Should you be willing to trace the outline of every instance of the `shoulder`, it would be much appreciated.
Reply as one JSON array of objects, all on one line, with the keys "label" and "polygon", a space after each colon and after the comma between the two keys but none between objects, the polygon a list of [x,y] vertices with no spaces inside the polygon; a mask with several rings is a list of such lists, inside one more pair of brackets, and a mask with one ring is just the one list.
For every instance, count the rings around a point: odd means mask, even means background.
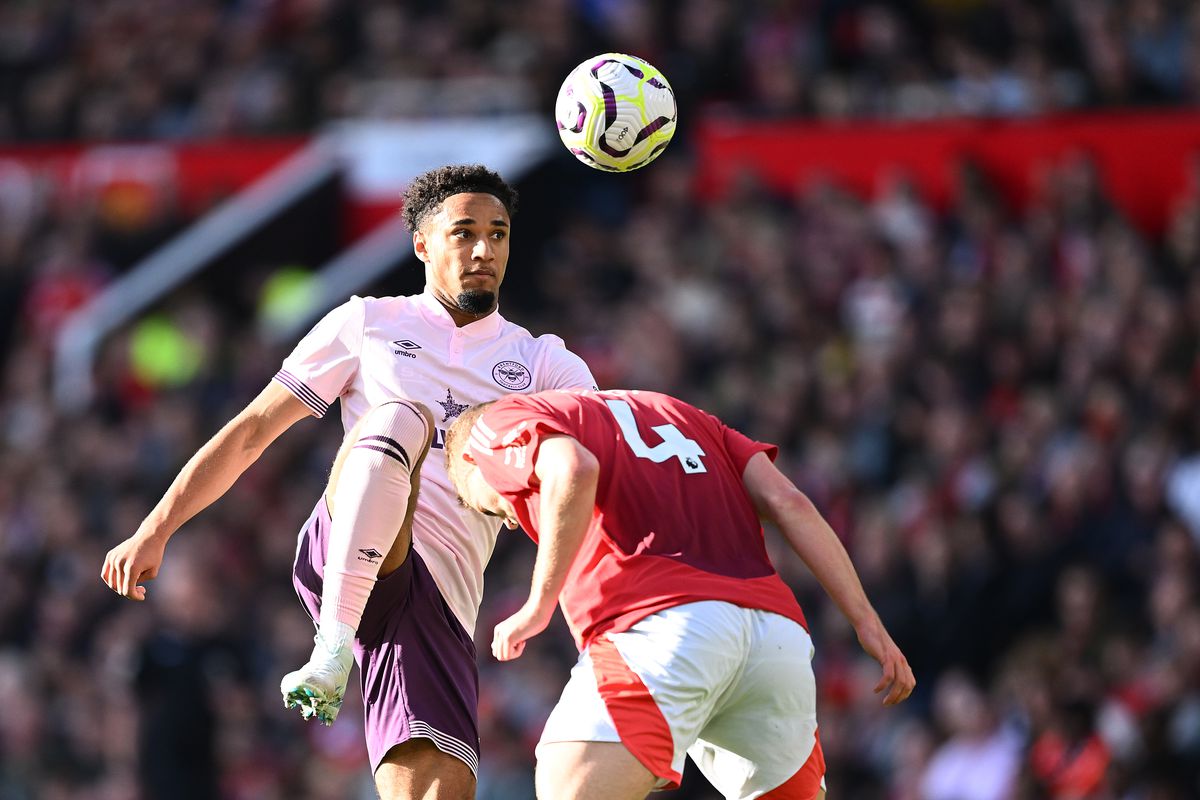
[{"label": "shoulder", "polygon": [[422,319],[419,295],[403,296],[365,297],[353,298],[362,305],[364,322],[367,328],[389,330],[398,325],[409,326]]},{"label": "shoulder", "polygon": [[349,302],[356,302],[368,313],[374,315],[387,315],[413,313],[417,310],[418,296],[387,296],[379,297],[354,295]]},{"label": "shoulder", "polygon": [[526,365],[532,366],[537,377],[537,389],[568,388],[581,388],[594,389],[596,384],[585,361],[567,348],[562,337],[548,333],[535,336],[522,326],[503,320],[503,335],[513,343]]},{"label": "shoulder", "polygon": [[563,339],[556,335],[548,333],[541,334],[536,336],[523,327],[505,320],[505,334],[521,342],[521,347],[524,352],[541,359],[552,359],[560,361],[581,361],[578,356],[568,350]]}]

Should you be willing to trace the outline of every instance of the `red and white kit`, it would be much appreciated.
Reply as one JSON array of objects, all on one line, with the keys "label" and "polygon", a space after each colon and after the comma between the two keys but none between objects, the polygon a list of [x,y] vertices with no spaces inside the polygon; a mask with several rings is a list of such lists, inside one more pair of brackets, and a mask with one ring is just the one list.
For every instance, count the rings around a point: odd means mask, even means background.
[{"label": "red and white kit", "polygon": [[812,798],[823,784],[824,763],[816,733],[815,686],[810,665],[813,649],[799,603],[769,562],[760,522],[741,479],[748,460],[760,451],[774,459],[776,447],[753,441],[712,416],[674,398],[651,392],[555,392],[504,398],[488,408],[472,430],[469,447],[487,482],[512,503],[524,528],[536,540],[539,523],[535,458],[543,436],[571,435],[598,458],[600,469],[593,520],[559,600],[582,655],[543,734],[542,744],[561,741],[620,741],[667,786],[677,784],[686,753],[726,797]]}]

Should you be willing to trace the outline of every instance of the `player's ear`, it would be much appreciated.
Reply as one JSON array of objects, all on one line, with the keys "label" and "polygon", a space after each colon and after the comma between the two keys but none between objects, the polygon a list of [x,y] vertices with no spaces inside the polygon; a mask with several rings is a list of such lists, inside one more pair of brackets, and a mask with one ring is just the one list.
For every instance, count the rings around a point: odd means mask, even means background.
[{"label": "player's ear", "polygon": [[423,233],[419,229],[413,232],[413,248],[418,259],[425,263],[429,263],[429,257]]}]

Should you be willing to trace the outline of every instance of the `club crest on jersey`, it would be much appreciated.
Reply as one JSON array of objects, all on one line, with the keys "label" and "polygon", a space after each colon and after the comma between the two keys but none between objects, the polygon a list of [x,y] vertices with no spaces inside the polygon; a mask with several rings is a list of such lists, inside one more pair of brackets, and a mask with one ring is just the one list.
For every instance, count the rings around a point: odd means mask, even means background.
[{"label": "club crest on jersey", "polygon": [[524,365],[518,362],[505,360],[496,364],[492,372],[492,376],[496,383],[509,390],[517,391],[530,387],[532,380],[530,370]]}]

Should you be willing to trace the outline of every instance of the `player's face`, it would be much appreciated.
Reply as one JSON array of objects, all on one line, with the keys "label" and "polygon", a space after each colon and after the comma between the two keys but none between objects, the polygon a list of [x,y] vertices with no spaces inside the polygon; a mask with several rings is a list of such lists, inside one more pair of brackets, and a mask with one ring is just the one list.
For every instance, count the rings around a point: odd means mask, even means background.
[{"label": "player's face", "polygon": [[507,528],[515,529],[519,524],[514,507],[488,484],[476,466],[467,463],[460,477],[455,483],[459,490],[461,500],[469,508],[500,519]]},{"label": "player's face", "polygon": [[495,308],[508,261],[510,218],[501,201],[493,195],[485,193],[460,193],[446,198],[438,210],[427,217],[414,236],[414,248],[418,256],[427,266],[427,278],[435,295],[452,312],[456,310],[470,317],[484,316]]}]

